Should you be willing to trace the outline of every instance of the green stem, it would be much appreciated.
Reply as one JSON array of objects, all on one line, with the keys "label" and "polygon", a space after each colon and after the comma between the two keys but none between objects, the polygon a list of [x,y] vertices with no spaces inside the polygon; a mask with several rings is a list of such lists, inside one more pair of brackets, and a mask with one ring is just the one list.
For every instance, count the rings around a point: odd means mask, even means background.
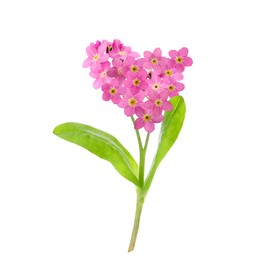
[{"label": "green stem", "polygon": [[142,209],[144,202],[144,198],[141,194],[141,192],[137,192],[137,200],[135,216],[133,229],[132,232],[131,238],[128,250],[128,252],[130,252],[134,250],[135,245],[138,232],[140,223],[140,219],[142,211]]}]

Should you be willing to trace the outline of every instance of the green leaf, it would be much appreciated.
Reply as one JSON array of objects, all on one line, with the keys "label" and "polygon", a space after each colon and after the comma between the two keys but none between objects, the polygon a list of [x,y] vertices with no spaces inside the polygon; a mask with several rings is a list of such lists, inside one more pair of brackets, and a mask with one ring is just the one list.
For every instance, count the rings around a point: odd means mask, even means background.
[{"label": "green leaf", "polygon": [[121,143],[113,136],[105,132],[87,125],[82,124],[78,123],[71,123],[65,123],[58,126],[54,129],[53,133],[63,139],[78,145],[86,149],[97,156],[110,162],[115,168],[122,176],[136,185],[139,186],[138,177],[138,166],[134,159],[131,155]]},{"label": "green leaf", "polygon": [[156,168],[176,141],[182,127],[184,121],[186,109],[185,104],[183,97],[179,96],[176,96],[169,100],[171,102],[173,106],[173,110],[166,112],[165,113],[164,118],[160,131],[159,142],[157,151],[154,160],[153,164],[154,168]]}]

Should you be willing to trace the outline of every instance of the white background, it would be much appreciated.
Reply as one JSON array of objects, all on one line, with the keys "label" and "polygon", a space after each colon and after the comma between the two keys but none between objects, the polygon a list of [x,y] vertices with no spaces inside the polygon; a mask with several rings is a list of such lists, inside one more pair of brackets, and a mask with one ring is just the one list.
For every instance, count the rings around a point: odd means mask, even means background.
[{"label": "white background", "polygon": [[[0,144],[0,260],[6,260],[111,259],[115,260],[130,259],[220,260],[239,259],[258,260],[258,176],[257,156],[258,152],[257,125],[257,66],[258,52],[257,27],[258,23],[256,1],[183,1],[117,1],[46,1],[2,1],[0,5],[0,109],[1,113]],[[123,111],[110,103],[101,101],[101,93],[92,88],[93,79],[89,77],[88,70],[82,68],[86,47],[91,42],[106,39],[111,41],[118,38],[127,46],[140,53],[160,47],[165,55],[172,49],[187,47],[195,64],[184,72],[186,88],[182,94],[186,100],[187,112],[184,126],[176,143],[162,163],[156,175],[145,204],[135,251],[127,253],[135,209],[135,191],[133,186],[116,173],[111,164],[98,158],[79,147],[58,138],[52,132],[55,126],[64,122],[71,121],[89,124],[115,135],[136,158],[138,151],[135,135],[130,120],[123,115]],[[158,136],[154,133],[151,138],[148,153],[149,162],[155,150]]]}]

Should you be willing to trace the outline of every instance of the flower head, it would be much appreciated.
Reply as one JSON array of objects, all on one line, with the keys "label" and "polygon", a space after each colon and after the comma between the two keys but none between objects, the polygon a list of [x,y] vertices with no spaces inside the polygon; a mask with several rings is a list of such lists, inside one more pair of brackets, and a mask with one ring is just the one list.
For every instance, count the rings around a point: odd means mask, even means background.
[{"label": "flower head", "polygon": [[138,117],[135,121],[134,126],[135,129],[139,129],[143,127],[144,127],[145,130],[150,133],[155,129],[154,123],[158,123],[162,121],[164,117],[163,116],[163,115],[156,113],[152,110],[147,110],[139,106],[135,110],[135,112]]},{"label": "flower head", "polygon": [[179,50],[180,51],[173,50],[169,51],[169,56],[170,56],[174,67],[179,71],[183,72],[186,66],[191,66],[193,62],[191,58],[187,56],[188,54],[188,49],[184,47]]},{"label": "flower head", "polygon": [[88,57],[83,63],[83,67],[87,68],[88,67],[93,67],[98,66],[101,62],[105,62],[109,59],[109,55],[107,54],[106,53],[107,45],[106,41],[103,41],[101,44],[98,40],[96,43],[97,44],[89,44],[91,45],[87,47],[86,50]]},{"label": "flower head", "polygon": [[104,101],[107,101],[111,100],[114,104],[118,104],[121,100],[121,95],[125,93],[126,89],[120,86],[118,81],[114,79],[112,79],[110,83],[106,83],[102,85],[102,89],[103,93],[102,97]]}]

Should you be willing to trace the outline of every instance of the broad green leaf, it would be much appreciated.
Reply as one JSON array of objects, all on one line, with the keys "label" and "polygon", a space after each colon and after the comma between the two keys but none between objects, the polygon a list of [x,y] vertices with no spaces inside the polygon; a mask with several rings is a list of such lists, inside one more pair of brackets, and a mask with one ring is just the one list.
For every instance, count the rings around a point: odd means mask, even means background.
[{"label": "broad green leaf", "polygon": [[159,142],[158,147],[153,163],[154,168],[158,168],[157,167],[162,160],[170,149],[176,140],[179,134],[183,124],[185,116],[186,109],[185,104],[183,97],[179,96],[176,96],[169,100],[171,102],[173,106],[173,110],[169,111],[165,113],[164,118],[160,131]]},{"label": "broad green leaf", "polygon": [[87,125],[76,123],[65,123],[58,126],[54,129],[53,133],[59,137],[78,145],[86,149],[97,156],[110,162],[115,168],[122,176],[136,185],[139,186],[138,179],[138,166],[134,159],[124,146],[113,136],[105,132]]}]

